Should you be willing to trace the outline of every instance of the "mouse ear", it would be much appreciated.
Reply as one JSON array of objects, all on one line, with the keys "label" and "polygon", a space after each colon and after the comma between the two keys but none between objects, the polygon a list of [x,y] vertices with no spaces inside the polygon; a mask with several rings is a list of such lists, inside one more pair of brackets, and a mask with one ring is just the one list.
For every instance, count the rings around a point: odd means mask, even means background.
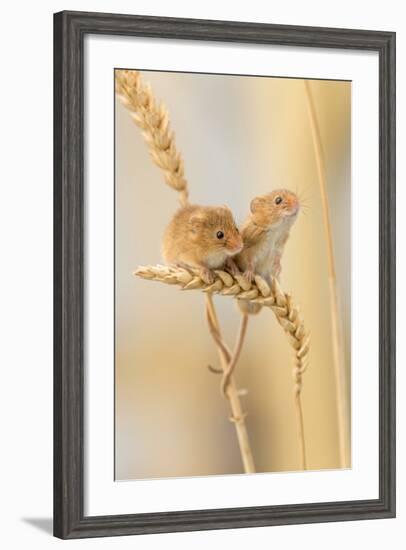
[{"label": "mouse ear", "polygon": [[256,197],[251,201],[250,206],[251,213],[255,213],[262,204],[263,206],[264,201],[263,197]]},{"label": "mouse ear", "polygon": [[195,231],[199,230],[201,227],[203,223],[203,221],[202,217],[196,214],[192,216],[191,216],[189,220],[189,225],[190,225],[192,230]]}]

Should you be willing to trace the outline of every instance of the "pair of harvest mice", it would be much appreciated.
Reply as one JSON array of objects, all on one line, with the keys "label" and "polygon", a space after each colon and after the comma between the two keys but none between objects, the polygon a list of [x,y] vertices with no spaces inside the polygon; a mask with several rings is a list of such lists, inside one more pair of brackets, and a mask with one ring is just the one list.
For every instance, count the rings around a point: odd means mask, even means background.
[{"label": "pair of harvest mice", "polygon": [[[201,277],[208,285],[214,281],[213,270],[227,268],[233,275],[241,272],[250,283],[256,273],[269,282],[271,277],[279,277],[281,269],[280,262],[283,250],[291,229],[299,213],[300,206],[297,194],[285,189],[279,189],[253,199],[250,205],[250,213],[239,231],[230,209],[225,206],[218,207],[190,205],[180,208],[175,214],[164,234],[162,250],[164,260],[168,263],[183,267],[199,268]],[[256,313],[256,304],[246,303],[246,313]]]}]

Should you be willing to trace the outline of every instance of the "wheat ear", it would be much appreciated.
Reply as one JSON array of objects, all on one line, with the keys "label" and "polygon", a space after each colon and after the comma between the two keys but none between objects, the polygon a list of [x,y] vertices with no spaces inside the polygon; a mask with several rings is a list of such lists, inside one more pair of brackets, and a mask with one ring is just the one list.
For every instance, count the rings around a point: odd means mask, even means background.
[{"label": "wheat ear", "polygon": [[304,79],[305,89],[315,157],[317,167],[319,186],[322,204],[323,220],[325,230],[327,251],[330,304],[331,329],[333,353],[333,359],[336,394],[338,425],[340,461],[341,467],[348,467],[350,458],[349,443],[350,439],[349,432],[350,421],[348,413],[347,384],[344,359],[337,293],[337,286],[332,234],[327,190],[326,171],[320,131],[310,83]]},{"label": "wheat ear", "polygon": [[[273,278],[271,286],[263,279],[256,275],[252,283],[248,282],[243,276],[239,275],[234,276],[225,271],[215,270],[215,279],[212,284],[208,284],[201,279],[197,270],[157,265],[159,266],[141,266],[133,273],[138,277],[177,286],[184,290],[201,290],[210,297],[209,308],[212,294],[218,294],[224,296],[230,296],[236,299],[242,299],[259,304],[272,310],[277,320],[284,330],[294,351],[294,366],[293,370],[294,386],[294,397],[297,415],[298,433],[302,470],[307,468],[306,462],[305,441],[301,400],[302,380],[303,374],[307,368],[310,344],[310,336],[305,330],[304,323],[300,315],[298,307],[293,304],[291,296],[282,291],[277,280]],[[214,338],[218,337],[223,372],[227,372],[231,357],[231,353],[221,340],[214,325]],[[239,397],[232,375],[229,381],[230,390],[227,394],[231,402],[230,393]],[[239,408],[236,418],[238,422],[243,422]]]},{"label": "wheat ear", "polygon": [[184,172],[184,165],[181,154],[176,149],[174,134],[169,125],[169,115],[164,105],[156,102],[149,85],[144,83],[139,72],[132,70],[117,70],[115,75],[116,91],[119,98],[129,111],[132,119],[141,130],[143,136],[149,147],[150,153],[155,164],[163,170],[166,183],[172,188],[179,192],[179,199],[182,206],[188,205],[188,187]]}]

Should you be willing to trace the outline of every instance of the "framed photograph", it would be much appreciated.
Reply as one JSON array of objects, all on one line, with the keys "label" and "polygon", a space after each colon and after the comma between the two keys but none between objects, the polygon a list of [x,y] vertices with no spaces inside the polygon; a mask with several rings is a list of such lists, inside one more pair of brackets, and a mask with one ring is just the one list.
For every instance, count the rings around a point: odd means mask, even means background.
[{"label": "framed photograph", "polygon": [[54,534],[61,539],[381,518],[395,516],[395,33],[387,32],[61,11],[54,17],[54,274]]}]

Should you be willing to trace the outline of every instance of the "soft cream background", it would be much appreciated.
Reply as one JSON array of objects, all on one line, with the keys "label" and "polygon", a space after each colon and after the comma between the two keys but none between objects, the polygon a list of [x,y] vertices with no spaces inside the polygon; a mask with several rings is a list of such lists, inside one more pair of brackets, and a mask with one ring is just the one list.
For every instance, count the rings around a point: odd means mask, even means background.
[{"label": "soft cream background", "polygon": [[[241,463],[234,428],[228,420],[228,406],[219,393],[219,379],[207,371],[206,365],[217,363],[216,352],[205,325],[203,297],[199,292],[180,293],[169,287],[134,278],[131,273],[139,264],[160,263],[160,243],[163,231],[178,205],[176,193],[165,185],[160,170],[152,163],[139,129],[134,125],[125,109],[117,102],[116,119],[116,479],[241,473]],[[311,469],[339,467],[334,384],[331,347],[326,252],[315,162],[302,80],[151,72],[143,72],[144,79],[150,82],[157,98],[162,99],[168,108],[178,147],[184,157],[192,201],[203,204],[229,204],[239,223],[247,215],[250,199],[277,187],[288,187],[303,196],[308,207],[296,223],[287,246],[283,264],[282,282],[301,306],[306,323],[312,334],[311,366],[305,376],[303,396],[308,464]],[[252,319],[237,372],[237,382],[249,392],[243,400],[257,471],[296,470],[299,466],[295,413],[292,400],[292,355],[284,335],[269,310]],[[350,372],[350,82],[312,81],[325,152],[347,368]],[[239,315],[231,299],[217,297],[216,302],[227,339],[231,343],[238,327]]]}]

